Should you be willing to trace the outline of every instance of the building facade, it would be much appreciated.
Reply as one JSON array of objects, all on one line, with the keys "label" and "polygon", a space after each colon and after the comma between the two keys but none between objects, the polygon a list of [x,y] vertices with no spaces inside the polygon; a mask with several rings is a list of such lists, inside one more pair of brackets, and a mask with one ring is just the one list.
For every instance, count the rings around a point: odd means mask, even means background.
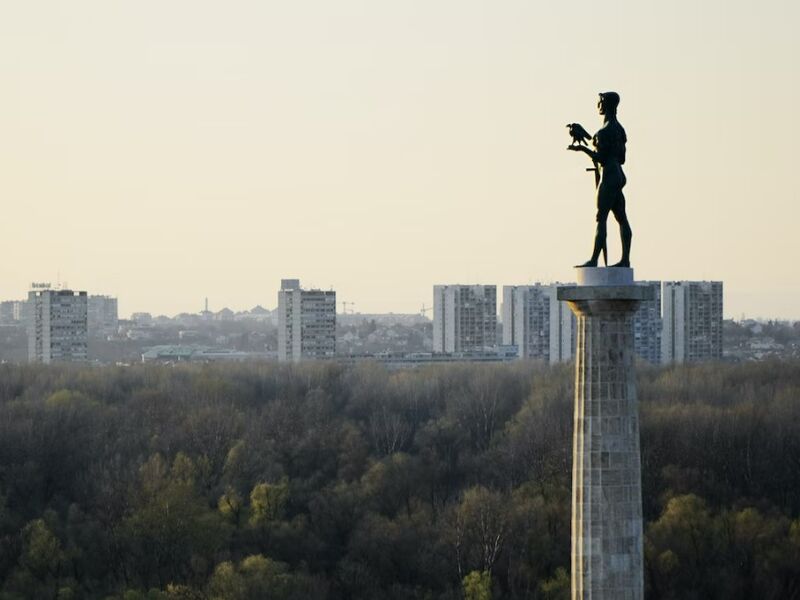
[{"label": "building facade", "polygon": [[20,324],[24,322],[26,317],[25,306],[26,308],[26,300],[20,301],[6,301],[0,302],[0,324]]},{"label": "building facade", "polygon": [[652,300],[646,300],[641,302],[633,317],[634,331],[634,352],[637,357],[655,366],[661,363],[662,346],[661,281],[643,281],[636,284],[651,288]]},{"label": "building facade", "polygon": [[86,361],[88,340],[87,305],[87,295],[85,291],[59,290],[32,290],[28,296],[28,348],[29,362],[41,363]]},{"label": "building facade", "polygon": [[663,324],[662,343],[662,362],[666,364],[718,360],[722,358],[723,286],[722,281],[677,281],[663,282],[662,289]]},{"label": "building facade", "polygon": [[105,337],[116,334],[118,330],[118,302],[117,298],[103,295],[92,295],[88,297],[88,306],[87,310],[88,322],[88,330],[90,335],[98,337]]},{"label": "building facade", "polygon": [[301,289],[299,279],[283,279],[278,294],[278,358],[282,361],[321,360],[332,359],[336,351],[336,292],[313,289],[307,290]]},{"label": "building facade", "polygon": [[556,294],[558,285],[548,285],[537,284],[522,286],[503,286],[502,320],[503,324],[503,346],[517,346],[519,359],[527,359],[542,360],[552,364],[571,360],[574,355],[575,345],[575,318],[566,304],[557,300]]},{"label": "building facade", "polygon": [[433,353],[481,352],[492,351],[497,348],[497,314],[496,285],[454,285],[434,285]]}]

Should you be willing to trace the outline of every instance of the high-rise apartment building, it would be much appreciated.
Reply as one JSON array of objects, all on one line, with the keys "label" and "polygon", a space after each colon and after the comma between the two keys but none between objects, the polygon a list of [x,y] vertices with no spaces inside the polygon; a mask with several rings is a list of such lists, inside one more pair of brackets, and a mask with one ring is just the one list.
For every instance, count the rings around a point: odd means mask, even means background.
[{"label": "high-rise apartment building", "polygon": [[278,294],[278,358],[282,361],[318,360],[331,359],[335,356],[336,346],[336,292],[313,289],[307,290],[301,289],[299,279],[283,279]]},{"label": "high-rise apartment building", "polygon": [[42,363],[82,361],[87,360],[87,295],[85,291],[39,289],[28,292],[28,333],[29,361]]},{"label": "high-rise apartment building", "polygon": [[556,293],[558,285],[546,285],[537,284],[524,286],[503,286],[502,320],[503,324],[503,346],[517,346],[519,357],[523,359],[540,359],[552,364],[569,360],[573,357],[575,348],[575,318],[568,306],[564,303],[557,300]]},{"label": "high-rise apartment building", "polygon": [[433,353],[481,352],[497,350],[497,316],[496,285],[434,285]]},{"label": "high-rise apartment building", "polygon": [[25,311],[26,301],[22,300],[23,301],[6,301],[0,302],[0,324],[18,324],[25,321]]},{"label": "high-rise apartment building", "polygon": [[634,350],[637,357],[650,363],[656,365],[661,363],[662,341],[661,294],[661,281],[643,281],[636,284],[652,288],[653,300],[642,301],[633,316],[634,332]]},{"label": "high-rise apartment building", "polygon": [[0,324],[10,324],[14,322],[13,311],[14,301],[2,301],[0,304]]},{"label": "high-rise apartment building", "polygon": [[721,359],[722,355],[723,286],[721,281],[678,281],[674,282],[663,282],[662,289],[663,322],[662,345],[662,363],[694,362]]},{"label": "high-rise apartment building", "polygon": [[88,297],[88,330],[90,335],[100,337],[105,337],[117,333],[118,327],[118,302],[117,298],[103,295],[92,295]]}]

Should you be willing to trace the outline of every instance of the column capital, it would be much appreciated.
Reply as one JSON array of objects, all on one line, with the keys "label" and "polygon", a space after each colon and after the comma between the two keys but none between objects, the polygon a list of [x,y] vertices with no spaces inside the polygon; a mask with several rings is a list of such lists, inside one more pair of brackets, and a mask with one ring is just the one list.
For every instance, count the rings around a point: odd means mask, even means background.
[{"label": "column capital", "polygon": [[654,299],[654,291],[649,287],[633,285],[592,285],[562,286],[557,289],[557,300],[568,302],[575,315],[589,315],[632,312],[636,310],[640,302]]}]

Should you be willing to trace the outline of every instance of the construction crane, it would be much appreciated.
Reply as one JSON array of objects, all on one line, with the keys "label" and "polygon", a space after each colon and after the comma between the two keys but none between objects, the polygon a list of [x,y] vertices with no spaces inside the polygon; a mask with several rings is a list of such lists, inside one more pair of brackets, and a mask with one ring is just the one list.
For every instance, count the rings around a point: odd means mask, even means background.
[{"label": "construction crane", "polygon": [[424,303],[423,304],[420,311],[421,316],[426,317],[427,317],[427,314],[426,313],[432,310],[432,307],[426,307]]}]

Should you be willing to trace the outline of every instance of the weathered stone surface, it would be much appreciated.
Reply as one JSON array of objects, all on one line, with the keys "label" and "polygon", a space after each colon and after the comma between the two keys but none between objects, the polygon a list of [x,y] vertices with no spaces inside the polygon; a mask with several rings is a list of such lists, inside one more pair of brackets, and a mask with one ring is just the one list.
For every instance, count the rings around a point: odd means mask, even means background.
[{"label": "weathered stone surface", "polygon": [[634,367],[633,315],[639,301],[647,299],[652,290],[634,285],[604,286],[572,286],[559,289],[558,298],[567,301],[577,317],[577,338],[573,451],[572,529],[572,600],[641,600],[643,596],[643,544],[641,502],[641,478],[638,411]]}]

